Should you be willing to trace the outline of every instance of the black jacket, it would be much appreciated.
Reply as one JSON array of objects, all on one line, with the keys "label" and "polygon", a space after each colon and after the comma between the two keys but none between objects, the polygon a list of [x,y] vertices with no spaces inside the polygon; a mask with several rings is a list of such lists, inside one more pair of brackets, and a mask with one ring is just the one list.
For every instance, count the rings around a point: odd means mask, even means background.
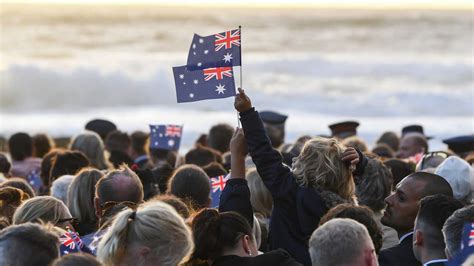
[{"label": "black jacket", "polygon": [[308,242],[311,235],[318,225],[321,217],[327,212],[329,208],[345,201],[334,193],[327,191],[318,191],[311,187],[306,188],[298,185],[290,169],[282,163],[282,157],[278,151],[274,150],[266,133],[259,115],[257,111],[253,108],[240,114],[245,137],[249,152],[260,176],[265,185],[269,190],[273,197],[274,205],[270,221],[269,232],[269,244],[270,250],[282,248],[288,251],[297,261],[306,265],[311,265],[311,262],[308,250]]},{"label": "black jacket", "polygon": [[239,265],[252,266],[263,266],[267,265],[274,266],[296,266],[301,264],[296,261],[285,251],[281,249],[279,249],[254,257],[241,257],[233,255],[223,256],[214,261],[213,266],[235,266]]},{"label": "black jacket", "polygon": [[381,266],[401,265],[406,266],[421,266],[421,264],[415,257],[413,251],[413,235],[410,235],[401,241],[401,243],[395,246],[381,251],[378,258],[379,264]]}]

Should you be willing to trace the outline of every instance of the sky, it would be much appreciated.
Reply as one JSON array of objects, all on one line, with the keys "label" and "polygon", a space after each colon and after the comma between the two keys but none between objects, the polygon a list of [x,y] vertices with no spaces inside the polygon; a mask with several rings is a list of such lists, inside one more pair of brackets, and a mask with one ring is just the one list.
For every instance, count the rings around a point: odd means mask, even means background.
[{"label": "sky", "polygon": [[223,1],[215,0],[175,0],[171,1],[167,0],[0,0],[1,3],[15,3],[38,4],[46,3],[47,4],[80,4],[95,5],[99,4],[106,5],[148,5],[152,4],[168,6],[178,6],[182,5],[189,6],[214,6],[219,7],[228,6],[251,7],[306,7],[310,6],[315,7],[340,8],[387,9],[408,9],[412,8],[433,9],[473,9],[474,5],[474,0],[356,0],[265,0],[227,0]]}]

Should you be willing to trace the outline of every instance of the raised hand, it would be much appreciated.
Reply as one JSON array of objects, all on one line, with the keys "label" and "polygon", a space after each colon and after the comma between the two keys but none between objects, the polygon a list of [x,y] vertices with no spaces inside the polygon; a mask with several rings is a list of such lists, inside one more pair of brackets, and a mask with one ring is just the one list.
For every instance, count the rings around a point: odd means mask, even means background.
[{"label": "raised hand", "polygon": [[351,147],[345,150],[342,155],[341,160],[345,162],[349,165],[351,170],[355,170],[356,166],[359,162],[360,160],[359,155],[355,149]]},{"label": "raised hand", "polygon": [[235,109],[239,112],[244,112],[252,108],[251,100],[250,99],[245,93],[243,89],[239,88],[238,89],[239,93],[235,96],[234,105]]},{"label": "raised hand", "polygon": [[236,129],[232,138],[230,142],[230,149],[232,158],[236,157],[237,158],[245,158],[248,152],[246,143],[243,131],[241,128],[236,128]]}]

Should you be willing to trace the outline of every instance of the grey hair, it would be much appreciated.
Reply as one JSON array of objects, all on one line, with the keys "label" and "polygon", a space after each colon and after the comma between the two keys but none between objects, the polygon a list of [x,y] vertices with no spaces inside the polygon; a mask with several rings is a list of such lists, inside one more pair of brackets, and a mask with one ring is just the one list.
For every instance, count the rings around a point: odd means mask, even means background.
[{"label": "grey hair", "polygon": [[474,222],[474,205],[469,205],[465,207],[457,210],[446,220],[442,229],[443,234],[446,247],[447,256],[452,258],[458,255],[461,249],[461,242],[464,223],[469,222]]},{"label": "grey hair", "polygon": [[82,223],[93,223],[97,221],[94,205],[95,186],[98,181],[103,175],[99,170],[95,169],[85,169],[78,173],[70,185],[68,191],[68,198],[67,205],[72,215],[76,218]]},{"label": "grey hair", "polygon": [[111,168],[110,164],[107,160],[105,154],[105,149],[104,144],[102,140],[98,134],[94,132],[85,130],[85,132],[75,136],[70,145],[70,150],[77,150],[83,152],[90,161],[92,166],[98,169],[102,170]]},{"label": "grey hair", "polygon": [[383,164],[383,162],[374,158],[369,158],[363,174],[355,177],[356,189],[356,195],[360,204],[367,206],[375,212],[381,211],[386,205],[384,199],[391,194],[393,181],[392,174],[389,168]]},{"label": "grey hair", "polygon": [[51,189],[51,196],[52,196],[60,200],[67,205],[68,191],[69,186],[73,181],[75,177],[76,176],[70,175],[64,175],[60,177],[53,181]]},{"label": "grey hair", "polygon": [[325,223],[314,231],[309,241],[309,251],[312,262],[312,265],[326,266],[339,265],[352,265],[360,256],[363,252],[365,247],[364,243],[372,243],[368,232],[365,226],[351,219],[339,218],[335,218]]},{"label": "grey hair", "polygon": [[59,220],[67,218],[71,218],[71,214],[65,204],[61,201],[51,196],[39,196],[32,198],[25,201],[17,208],[13,216],[13,224],[20,224],[30,222],[37,223],[46,222],[50,222],[53,224],[57,224]]},{"label": "grey hair", "polygon": [[184,220],[172,207],[165,203],[158,201],[152,201],[142,205],[135,211],[128,209],[124,210],[117,215],[111,226],[100,242],[99,244],[97,256],[100,261],[106,265],[115,265],[124,263],[124,260],[137,261],[132,250],[134,245],[147,246],[150,250],[150,259],[153,259],[156,265],[177,265],[188,257],[192,251],[194,246],[191,232]]},{"label": "grey hair", "polygon": [[269,218],[271,214],[273,206],[273,199],[271,194],[267,188],[264,184],[256,169],[254,168],[248,171],[247,176],[248,185],[250,192],[251,197],[250,198],[251,204],[253,208],[255,213],[260,213],[264,218]]}]

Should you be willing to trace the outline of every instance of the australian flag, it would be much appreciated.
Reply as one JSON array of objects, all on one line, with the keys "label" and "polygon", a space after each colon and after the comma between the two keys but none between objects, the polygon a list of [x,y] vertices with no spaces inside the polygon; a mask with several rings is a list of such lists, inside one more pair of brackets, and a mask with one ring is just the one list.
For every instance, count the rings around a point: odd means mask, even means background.
[{"label": "australian flag", "polygon": [[179,150],[182,134],[182,126],[176,125],[150,125],[150,148],[155,149],[162,149],[175,151]]},{"label": "australian flag", "polygon": [[463,264],[470,256],[474,254],[474,223],[470,222],[464,224],[462,236],[461,250],[455,257],[448,261],[447,265],[449,266],[454,265],[463,265]]},{"label": "australian flag", "polygon": [[81,252],[85,252],[91,254],[92,254],[91,250],[83,243],[78,234],[70,230],[69,230],[62,234],[59,239],[60,241],[60,254],[61,256],[66,255],[70,253]]},{"label": "australian flag", "polygon": [[221,175],[221,176],[214,177],[210,179],[211,181],[211,207],[214,208],[218,208],[219,206],[220,201],[220,197],[226,185],[227,180],[229,179],[230,175],[228,176]]},{"label": "australian flag", "polygon": [[173,67],[174,76],[178,103],[198,101],[208,99],[214,99],[230,97],[236,95],[235,88],[235,84],[232,67],[216,67],[199,70],[190,71],[186,66],[182,66],[178,67]]},{"label": "australian flag", "polygon": [[208,36],[202,36],[195,34],[189,51],[187,65],[190,70],[203,69],[217,67],[241,66],[241,38],[240,29],[236,29]]}]

